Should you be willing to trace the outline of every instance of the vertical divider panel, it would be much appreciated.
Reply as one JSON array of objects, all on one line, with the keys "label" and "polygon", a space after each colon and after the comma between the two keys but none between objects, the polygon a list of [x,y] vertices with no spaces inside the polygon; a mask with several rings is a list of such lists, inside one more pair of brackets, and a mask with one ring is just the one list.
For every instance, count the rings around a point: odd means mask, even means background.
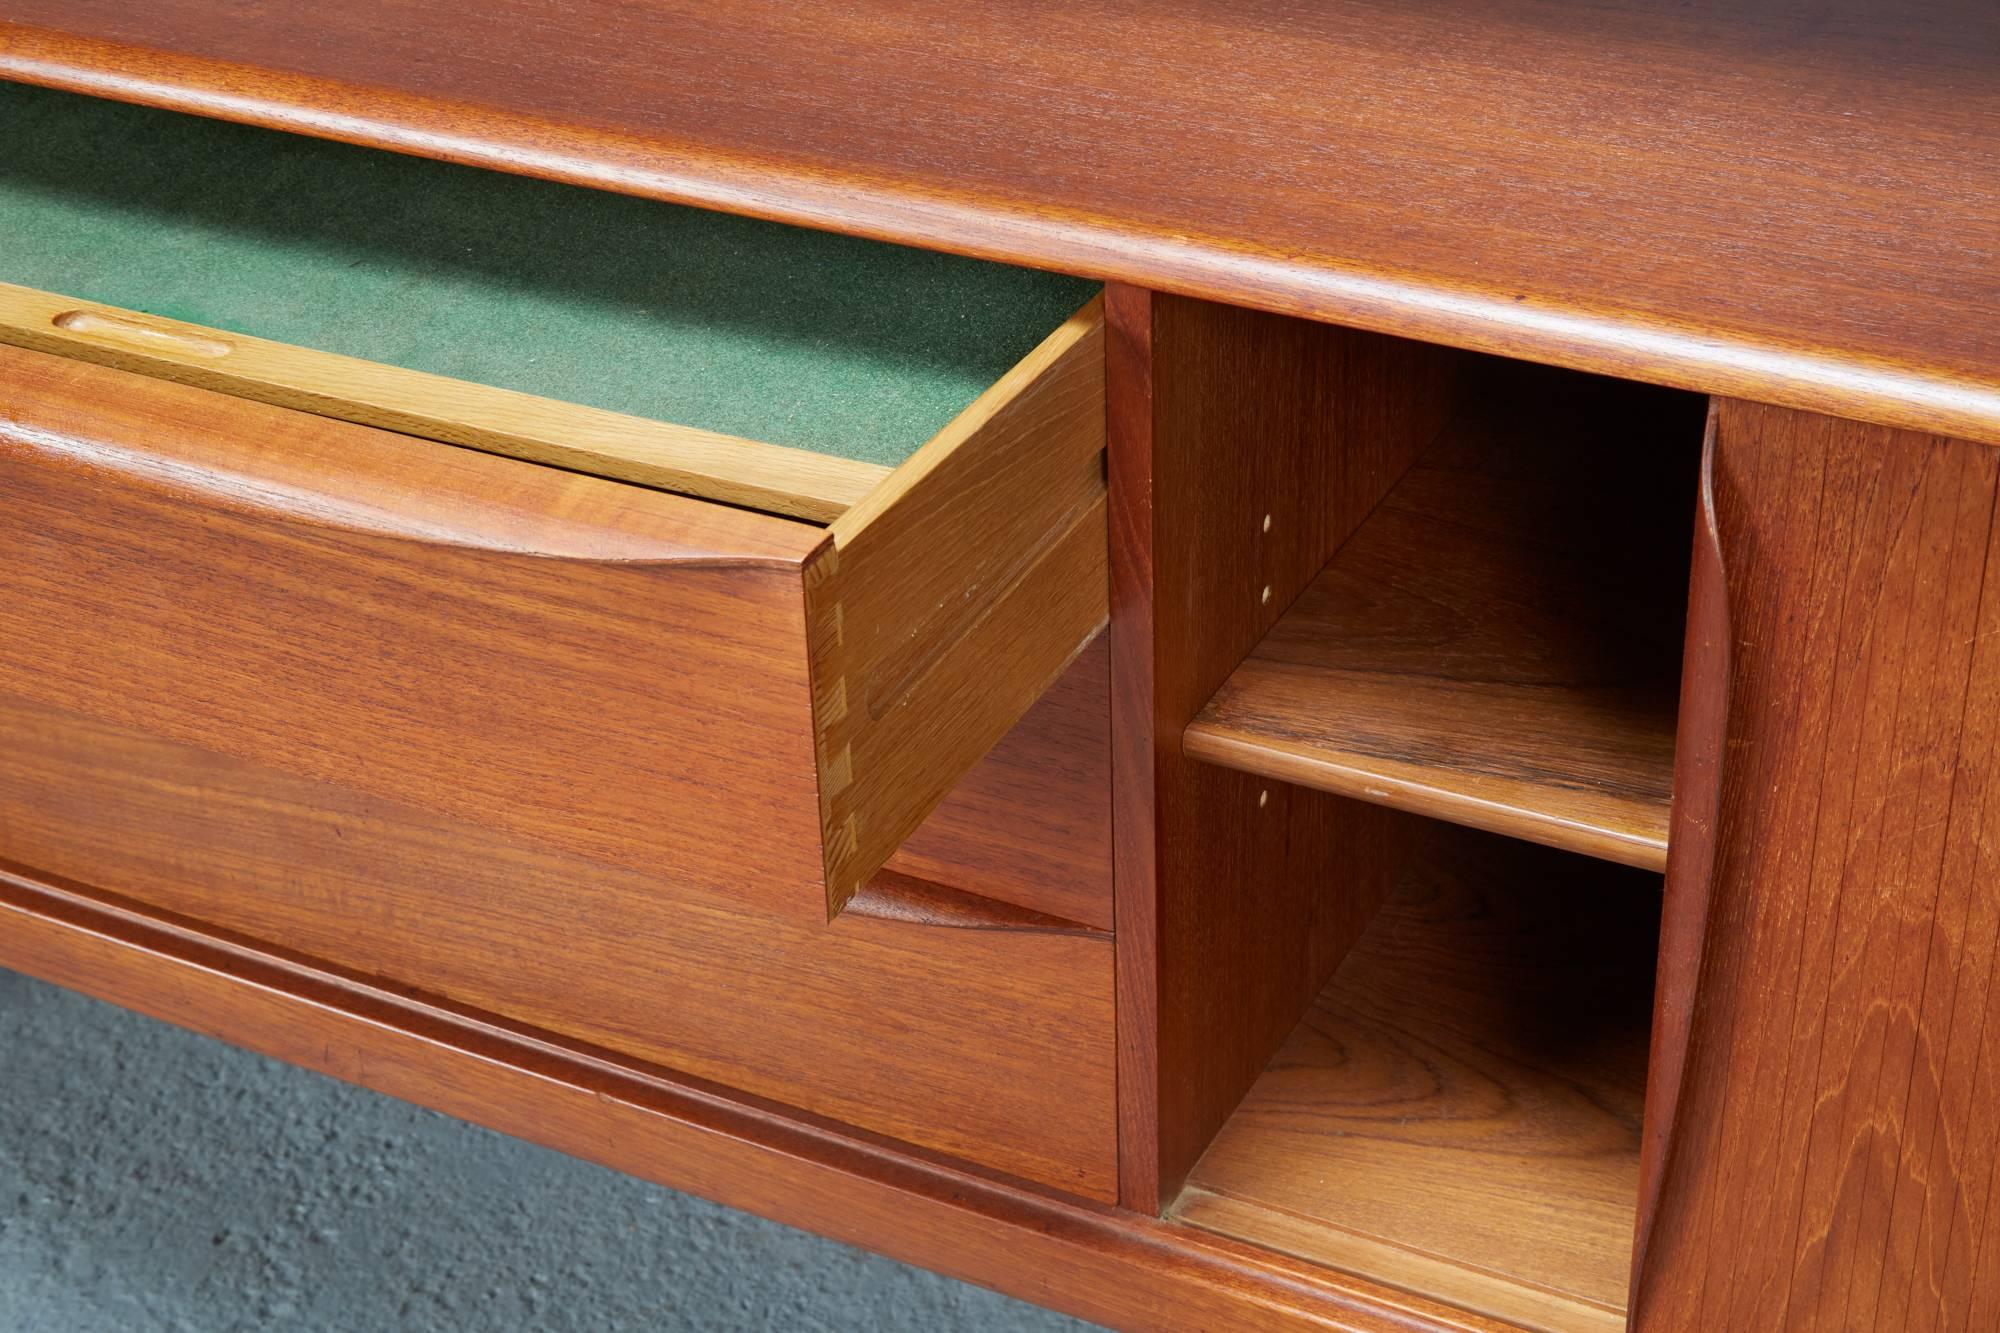
[{"label": "vertical divider panel", "polygon": [[1200,708],[1445,424],[1455,404],[1462,354],[1428,345],[1114,285],[1107,290],[1107,391],[1111,553],[1115,911],[1118,966],[1121,1202],[1145,1212],[1162,1208],[1377,907],[1396,865],[1405,816],[1194,762],[1182,755],[1181,734]]}]

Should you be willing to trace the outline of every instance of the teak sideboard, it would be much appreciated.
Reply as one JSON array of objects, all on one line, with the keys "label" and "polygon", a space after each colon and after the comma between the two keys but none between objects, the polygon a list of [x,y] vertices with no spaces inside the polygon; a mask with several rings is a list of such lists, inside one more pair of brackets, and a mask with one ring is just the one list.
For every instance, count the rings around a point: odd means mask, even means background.
[{"label": "teak sideboard", "polygon": [[0,0],[0,965],[579,1156],[1115,1326],[1140,1328],[1985,1330],[2000,1326],[2000,737],[2000,94],[2000,9],[1985,0],[1277,0],[948,5],[388,0]]}]

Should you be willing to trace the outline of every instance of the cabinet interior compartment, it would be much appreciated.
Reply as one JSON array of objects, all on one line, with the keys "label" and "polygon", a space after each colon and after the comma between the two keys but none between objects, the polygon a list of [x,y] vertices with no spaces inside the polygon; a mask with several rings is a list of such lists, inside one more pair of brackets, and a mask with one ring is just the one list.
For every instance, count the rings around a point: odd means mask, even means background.
[{"label": "cabinet interior compartment", "polygon": [[[1202,708],[1183,736],[1189,757],[1270,781],[1398,811],[1394,873],[1368,881],[1336,852],[1305,868],[1324,911],[1361,912],[1368,923],[1198,1162],[1168,1212],[1179,1220],[1525,1327],[1552,1330],[1623,1328],[1639,1196],[1640,1154],[1674,764],[1678,698],[1706,400],[1698,395],[1491,357],[1469,357],[1445,383],[1444,424]],[[1388,391],[1415,400],[1434,390],[1415,378]]]},{"label": "cabinet interior compartment", "polygon": [[1390,897],[1198,1164],[1172,1211],[1179,1220],[1534,1329],[1622,1329],[1635,1219],[1660,899],[1657,875],[1482,832],[1431,823]]},{"label": "cabinet interior compartment", "polygon": [[1664,867],[1672,781],[1675,716],[1704,403],[1699,396],[1492,357],[1472,363],[1450,422],[1223,685],[1185,733],[1187,751],[1199,760],[1656,870]]}]

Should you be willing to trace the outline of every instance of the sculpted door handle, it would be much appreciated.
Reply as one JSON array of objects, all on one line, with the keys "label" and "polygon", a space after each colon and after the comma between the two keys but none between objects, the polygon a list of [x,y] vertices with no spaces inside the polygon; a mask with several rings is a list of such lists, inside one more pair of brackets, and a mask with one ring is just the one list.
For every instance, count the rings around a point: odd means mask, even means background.
[{"label": "sculpted door handle", "polygon": [[1673,798],[1642,1141],[1640,1187],[1629,1306],[1636,1320],[1649,1243],[1657,1217],[1666,1168],[1672,1156],[1706,940],[1728,724],[1732,659],[1732,634],[1727,577],[1712,490],[1718,416],[1712,403],[1704,440],[1679,707]]}]

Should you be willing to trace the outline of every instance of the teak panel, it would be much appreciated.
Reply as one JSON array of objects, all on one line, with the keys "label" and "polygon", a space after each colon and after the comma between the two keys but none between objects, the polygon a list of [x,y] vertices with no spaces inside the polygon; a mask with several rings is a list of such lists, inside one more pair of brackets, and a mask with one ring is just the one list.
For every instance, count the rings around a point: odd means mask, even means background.
[{"label": "teak panel", "polygon": [[885,868],[1106,931],[1113,925],[1108,645],[1101,634],[1015,728],[964,778],[887,862]]},{"label": "teak panel", "polygon": [[742,893],[693,891],[660,875],[595,863],[390,800],[170,742],[0,693],[0,857],[370,975],[1091,1197],[1112,1198],[1115,1155],[1111,945],[1106,937],[1070,930],[943,927],[848,913],[829,925],[761,912]]},{"label": "teak panel", "polygon": [[15,968],[164,1020],[622,1170],[1113,1326],[1344,1330],[1348,1333],[1407,1333],[1412,1328],[1502,1333],[1502,1325],[1257,1247],[1089,1203],[1050,1197],[769,1104],[609,1055],[600,1050],[255,951],[78,892],[0,874],[0,966]]},{"label": "teak panel", "polygon": [[1450,425],[1217,692],[1186,733],[1187,753],[1212,763],[1656,870],[1665,868],[1673,764],[1676,690],[1703,401],[1690,395],[1512,363],[1490,364]]},{"label": "teak panel", "polygon": [[1708,894],[1703,904],[1672,903],[1664,955],[1696,951],[1695,989],[1662,1024],[1663,1037],[1687,1030],[1672,1138],[1658,1152],[1656,1199],[1634,1290],[1638,1327],[1981,1329],[2000,1319],[2000,1202],[1991,1189],[2000,1149],[2000,1032],[1990,988],[2000,914],[2000,805],[1991,794],[2000,753],[2000,526],[1994,523],[2000,456],[1984,446],[1734,402],[1718,404],[1709,466],[1713,524],[1726,581],[1727,640],[1701,656],[1725,724],[1710,876],[1670,871],[1674,895]]},{"label": "teak panel", "polygon": [[1121,1198],[1131,1207],[1155,1211],[1171,1195],[1374,910],[1398,861],[1407,816],[1197,763],[1182,753],[1180,736],[1201,706],[1443,425],[1451,407],[1456,353],[1394,339],[1115,286],[1107,290],[1113,701],[1114,851],[1119,988]]},{"label": "teak panel", "polygon": [[1195,1169],[1173,1216],[1531,1327],[1554,1330],[1622,1328],[1631,1255],[1658,908],[1658,876],[1465,831],[1432,827],[1421,855]]},{"label": "teak panel", "polygon": [[625,191],[1026,263],[1619,375],[2000,441],[2000,154],[1995,151],[2000,11],[1987,0],[1608,1],[1195,0],[1037,5],[732,3],[505,0],[469,8],[452,0],[266,0],[252,22],[219,0],[7,0],[0,10],[0,74]]},{"label": "teak panel", "polygon": [[697,890],[806,910],[823,895],[801,568],[825,534],[807,526],[296,413],[43,354],[0,347],[0,494],[0,588],[0,689],[268,768],[428,809]]},{"label": "teak panel", "polygon": [[0,283],[0,341],[321,415],[760,510],[825,522],[842,514],[890,474],[885,467],[633,416],[228,332]]}]

